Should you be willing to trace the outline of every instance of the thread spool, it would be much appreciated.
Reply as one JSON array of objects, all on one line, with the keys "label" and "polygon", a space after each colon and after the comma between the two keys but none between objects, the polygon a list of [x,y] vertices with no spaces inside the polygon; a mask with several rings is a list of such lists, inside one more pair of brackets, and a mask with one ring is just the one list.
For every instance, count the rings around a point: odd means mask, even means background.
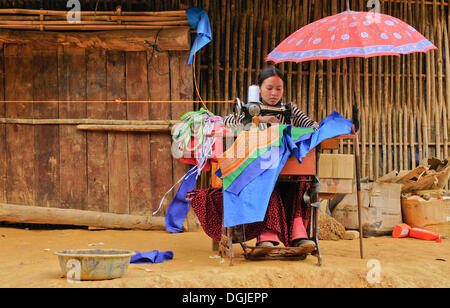
[{"label": "thread spool", "polygon": [[250,85],[248,89],[248,102],[251,103],[256,103],[260,102],[260,97],[259,86],[255,85]]}]

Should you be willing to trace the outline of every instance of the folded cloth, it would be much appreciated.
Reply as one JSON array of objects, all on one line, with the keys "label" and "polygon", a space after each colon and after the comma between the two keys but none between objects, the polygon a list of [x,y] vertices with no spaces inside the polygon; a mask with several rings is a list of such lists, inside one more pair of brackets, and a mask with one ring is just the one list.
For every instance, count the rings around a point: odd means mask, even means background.
[{"label": "folded cloth", "polygon": [[[225,228],[237,225],[263,221],[265,216],[270,197],[280,173],[289,157],[295,155],[299,162],[311,150],[326,139],[351,132],[352,121],[344,118],[335,110],[330,116],[322,120],[317,131],[303,128],[293,128],[289,125],[279,126],[275,140],[282,140],[281,145],[273,146],[273,140],[269,138],[270,142],[263,145],[263,149],[268,148],[266,152],[262,152],[252,161],[249,154],[256,152],[246,143],[239,145],[236,140],[234,146],[239,150],[234,153],[244,153],[247,155],[239,155],[235,159],[231,156],[228,161],[219,159],[222,176],[226,170],[231,180],[227,187],[225,183],[228,177],[224,176],[223,199],[224,214],[223,218]],[[237,176],[231,177],[236,170],[241,170]],[[239,151],[242,146],[244,150]],[[271,136],[270,132],[265,133]]]},{"label": "folded cloth", "polygon": [[323,141],[323,140],[341,135],[350,134],[351,130],[352,120],[345,118],[336,111],[333,111],[330,115],[321,121],[319,125],[319,129],[312,134],[311,141],[309,148],[311,150]]},{"label": "folded cloth", "polygon": [[282,145],[282,140],[285,125],[274,125],[263,131],[244,131],[240,133],[230,149],[223,153],[218,159],[223,179],[223,187],[225,191],[237,177],[256,159],[260,157],[272,147],[278,147]]},{"label": "folded cloth", "polygon": [[156,263],[162,263],[167,260],[172,260],[174,255],[172,251],[159,252],[158,250],[154,250],[150,252],[144,252],[142,253],[138,251],[134,252],[137,253],[131,257],[130,262],[132,264]]},{"label": "folded cloth", "polygon": [[[267,169],[278,168],[279,159],[283,155],[282,148],[283,143],[287,145],[289,151],[295,154],[300,163],[302,158],[307,155],[308,150],[298,147],[298,144],[304,144],[300,141],[307,140],[311,137],[311,133],[314,132],[314,128],[292,128],[291,125],[280,125],[276,126],[272,126],[265,131],[258,132],[264,137],[260,140],[266,140],[266,137],[273,135],[273,139],[265,144],[258,142],[259,148],[255,151],[246,156],[242,155],[241,159],[235,159],[231,156],[231,160],[237,161],[242,160],[241,164],[236,171],[234,171],[227,176],[223,176],[223,189],[234,194],[239,194],[243,187],[244,187]],[[272,128],[277,134],[267,133]],[[243,146],[249,148],[249,144],[244,142]],[[291,132],[295,138],[295,140],[291,140]],[[222,165],[221,164],[221,171],[223,174]],[[228,150],[224,156],[228,154]],[[234,143],[237,144],[238,140]],[[256,139],[260,139],[258,136]]]},{"label": "folded cloth", "polygon": [[186,10],[186,13],[188,20],[189,25],[194,29],[197,30],[197,34],[191,48],[190,56],[187,64],[192,64],[195,53],[210,42],[212,39],[212,33],[208,16],[206,11],[197,7],[193,7]]},{"label": "folded cloth", "polygon": [[264,169],[262,173],[256,177],[244,187],[240,190],[239,194],[235,194],[226,190],[223,191],[224,222],[224,226],[228,227],[256,222],[263,221],[265,216],[270,197],[275,186],[278,176],[285,164],[291,153],[287,147],[284,141],[282,145],[277,151],[277,153],[272,155],[276,156],[275,162],[271,164],[271,168]]}]

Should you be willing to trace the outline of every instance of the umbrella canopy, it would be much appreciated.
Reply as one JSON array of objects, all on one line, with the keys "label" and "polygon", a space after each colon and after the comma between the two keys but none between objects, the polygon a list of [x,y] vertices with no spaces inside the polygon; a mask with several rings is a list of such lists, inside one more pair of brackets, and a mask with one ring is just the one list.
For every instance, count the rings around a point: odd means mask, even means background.
[{"label": "umbrella canopy", "polygon": [[338,14],[320,19],[301,28],[289,36],[282,42],[267,56],[266,61],[271,61],[276,63],[285,62],[299,62],[313,60],[326,60],[350,57],[368,57],[386,55],[397,55],[418,52],[424,52],[437,48],[421,34],[410,25],[394,17],[380,13],[351,11],[347,10]]}]

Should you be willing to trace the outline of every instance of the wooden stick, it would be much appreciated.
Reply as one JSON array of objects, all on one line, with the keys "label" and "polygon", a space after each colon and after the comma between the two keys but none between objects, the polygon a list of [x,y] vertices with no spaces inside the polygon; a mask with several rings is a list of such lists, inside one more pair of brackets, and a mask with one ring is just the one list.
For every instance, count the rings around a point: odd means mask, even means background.
[{"label": "wooden stick", "polygon": [[[16,44],[28,44],[38,48],[44,48],[49,45],[56,45],[75,46],[83,48],[103,48],[109,50],[134,51],[145,51],[151,48],[144,43],[146,40],[151,43],[156,43],[159,48],[164,51],[169,50],[190,50],[191,46],[189,32],[189,28],[176,28],[174,29],[154,29],[126,31],[105,31],[90,33],[66,32],[42,32],[22,31],[4,30],[0,31],[0,42]],[[125,25],[118,27],[127,27]]]},{"label": "wooden stick", "polygon": [[117,120],[95,119],[82,119],[84,118],[76,119],[30,119],[8,118],[0,118],[0,124],[18,124],[41,125],[47,125],[51,124],[58,125],[78,125],[82,124],[101,125],[171,125],[176,124],[181,122],[178,120]]},{"label": "wooden stick", "polygon": [[46,207],[17,205],[12,204],[0,203],[0,221],[4,221],[12,223],[28,223],[84,226],[117,229],[115,228],[124,229],[155,230],[165,230],[165,221],[164,217],[139,216],[137,215],[119,214],[90,211],[71,209],[50,208]]},{"label": "wooden stick", "polygon": [[109,131],[130,132],[166,132],[171,130],[171,125],[77,125],[77,129],[81,130],[96,131]]}]

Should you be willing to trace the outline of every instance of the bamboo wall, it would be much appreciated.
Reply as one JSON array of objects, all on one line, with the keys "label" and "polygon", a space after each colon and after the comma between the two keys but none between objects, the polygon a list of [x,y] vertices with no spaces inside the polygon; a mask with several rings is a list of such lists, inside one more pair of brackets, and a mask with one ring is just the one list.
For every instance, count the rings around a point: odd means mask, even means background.
[{"label": "bamboo wall", "polygon": [[[448,1],[381,0],[381,12],[402,19],[414,27],[437,46],[439,50],[421,54],[376,57],[367,59],[356,59],[356,84],[361,120],[361,147],[362,177],[368,177],[373,180],[393,170],[413,169],[424,158],[435,156],[442,159],[449,157],[450,91],[450,70]],[[200,79],[202,100],[225,100],[237,97],[246,99],[248,85],[255,82],[257,74],[265,64],[264,57],[287,36],[302,26],[319,19],[345,10],[345,1],[320,0],[286,1],[256,0],[237,0],[233,1],[201,1],[197,4],[208,11],[213,31],[213,42],[200,52],[198,59],[200,63],[195,69]],[[338,60],[305,62],[301,64],[289,63],[277,65],[286,73],[288,83],[284,99],[292,101],[318,122],[335,110],[350,119],[353,101],[349,59]],[[217,104],[209,107],[221,116],[232,110],[230,105]],[[351,10],[367,10],[365,1],[351,0]],[[351,144],[341,144],[341,153],[353,152]]]}]

